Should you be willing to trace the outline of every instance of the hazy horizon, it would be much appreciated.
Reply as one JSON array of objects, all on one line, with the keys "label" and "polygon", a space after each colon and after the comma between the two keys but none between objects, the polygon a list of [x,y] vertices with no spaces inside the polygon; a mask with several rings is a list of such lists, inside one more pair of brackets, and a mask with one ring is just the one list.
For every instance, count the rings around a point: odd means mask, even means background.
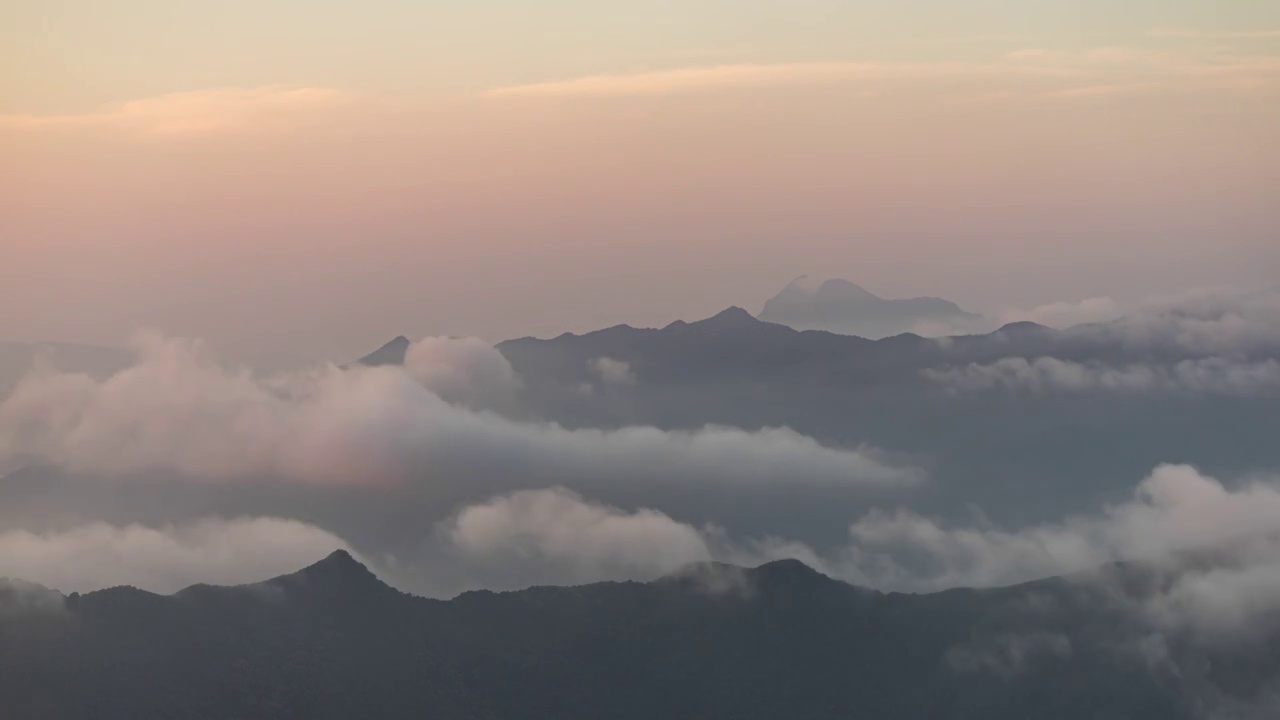
[{"label": "hazy horizon", "polygon": [[212,8],[133,0],[106,8],[83,0],[55,7],[23,0],[0,11],[0,43],[9,59],[0,98],[0,339],[119,344],[140,326],[207,340],[232,355],[276,364],[360,354],[393,336],[474,335],[491,340],[703,317],[734,304],[753,310],[803,272],[850,279],[885,297],[937,295],[983,314],[1105,296],[1125,304],[1201,286],[1260,287],[1280,275],[1280,10],[1274,3],[1036,3],[843,3],[825,0],[601,6],[567,0],[529,6],[510,0],[452,6],[382,0],[367,8],[230,2]]},{"label": "hazy horizon", "polygon": [[1280,717],[1280,9],[1277,0],[743,0],[368,2],[125,0],[10,0],[0,8],[0,715],[17,718],[654,718],[1109,718],[1211,720]]}]

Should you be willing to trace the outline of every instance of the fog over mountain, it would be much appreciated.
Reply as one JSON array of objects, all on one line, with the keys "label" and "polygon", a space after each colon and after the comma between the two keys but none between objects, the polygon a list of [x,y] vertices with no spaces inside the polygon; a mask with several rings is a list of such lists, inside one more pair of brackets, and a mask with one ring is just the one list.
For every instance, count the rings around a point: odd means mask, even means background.
[{"label": "fog over mountain", "polygon": [[367,2],[16,1],[0,15],[0,720],[852,720],[1275,720],[1280,717],[1280,59],[1280,1],[848,0]]},{"label": "fog over mountain", "polygon": [[955,334],[982,329],[987,322],[981,316],[964,311],[956,304],[940,298],[924,297],[905,299],[887,299],[879,297],[846,280],[832,279],[820,281],[803,276],[794,280],[766,302],[758,318],[763,321],[781,324],[800,330],[820,330],[875,339],[908,332],[931,335]]},{"label": "fog over mountain", "polygon": [[[740,308],[658,329],[615,327],[588,334],[508,341],[494,347],[473,338],[398,339],[363,363],[265,375],[223,364],[203,343],[140,334],[129,368],[100,378],[47,368],[25,378],[0,406],[0,459],[14,471],[0,481],[0,555],[7,573],[80,591],[125,578],[159,591],[204,578],[235,580],[242,547],[231,539],[252,532],[283,539],[244,567],[281,570],[331,543],[357,550],[405,590],[439,596],[467,589],[652,577],[683,561],[717,560],[746,563],[796,556],[843,578],[887,589],[937,589],[948,584],[1014,582],[1129,557],[1127,545],[1093,541],[1067,558],[1021,558],[1009,566],[953,557],[946,566],[921,566],[910,528],[941,536],[988,527],[1012,539],[1130,503],[1169,466],[1188,467],[1228,493],[1280,466],[1274,426],[1280,334],[1275,293],[1190,294],[1111,321],[1058,330],[1023,321],[991,333],[934,339],[905,334],[877,341],[762,322]],[[115,548],[86,575],[33,573],[40,567],[74,567],[70,557],[95,558],[88,548]]]},{"label": "fog over mountain", "polygon": [[[299,700],[316,683],[393,717],[429,706],[479,709],[472,716],[616,714],[623,697],[650,697],[652,681],[670,685],[676,705],[734,708],[733,717],[790,705],[815,718],[861,706],[904,717],[1001,717],[1016,710],[1121,717],[1268,717],[1276,694],[1272,625],[1280,613],[1280,444],[1275,443],[1280,386],[1280,296],[1274,292],[1200,291],[1133,304],[1120,318],[1059,329],[1021,320],[986,333],[930,338],[905,333],[877,340],[765,322],[736,306],[702,320],[490,343],[467,337],[396,338],[360,361],[268,374],[226,363],[199,341],[141,332],[124,366],[91,373],[37,362],[0,402],[0,572],[23,582],[5,586],[0,660],[14,671],[0,687],[16,708],[52,707],[52,717],[107,717],[152,703],[162,717],[181,707],[251,718]],[[189,585],[238,585],[288,573],[338,548],[347,553],[292,578],[230,591]],[[498,698],[557,657],[522,709]],[[680,684],[683,668],[719,663],[727,684]],[[232,701],[216,688],[252,677],[261,693]],[[623,583],[502,595],[460,593],[601,582]],[[173,693],[142,700],[139,688],[157,676],[171,677]],[[733,677],[773,677],[772,690],[734,691]],[[631,702],[643,717],[673,709],[653,699]],[[867,685],[819,680],[869,672]]]}]

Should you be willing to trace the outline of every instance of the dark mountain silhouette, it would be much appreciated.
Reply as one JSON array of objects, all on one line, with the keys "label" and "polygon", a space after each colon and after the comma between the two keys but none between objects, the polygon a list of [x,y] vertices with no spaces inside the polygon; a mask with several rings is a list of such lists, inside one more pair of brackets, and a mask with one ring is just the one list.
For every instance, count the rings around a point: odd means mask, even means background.
[{"label": "dark mountain silhouette", "polygon": [[658,581],[533,588],[513,593],[469,592],[447,602],[414,597],[385,586],[348,554],[341,551],[298,573],[253,585],[225,588],[199,585],[166,598],[126,587],[57,598],[57,605],[0,604],[0,707],[14,720],[160,718],[619,718],[692,717],[715,718],[1081,718],[1172,719],[1193,717],[1227,695],[1248,701],[1275,680],[1277,644],[1259,641],[1248,649],[1200,648],[1169,635],[1161,668],[1142,660],[1141,644],[1150,631],[1132,605],[1159,587],[1148,572],[1116,565],[1081,579],[1052,579],[1006,588],[913,595],[875,592],[836,581],[796,561],[780,561],[749,569],[719,564],[696,565]]},{"label": "dark mountain silhouette", "polygon": [[903,299],[883,299],[847,280],[831,279],[815,285],[805,276],[791,282],[777,295],[766,302],[759,316],[761,320],[782,324],[801,330],[813,329],[872,338],[880,338],[907,332],[930,325],[956,331],[977,330],[982,322],[981,316],[966,312],[954,303],[940,298],[922,297]]},{"label": "dark mountain silhouette", "polygon": [[528,337],[506,341],[497,346],[521,375],[532,380],[582,381],[590,379],[590,359],[604,357],[626,361],[649,382],[683,381],[713,383],[734,377],[746,377],[760,383],[777,384],[800,380],[830,386],[875,386],[901,383],[920,384],[922,370],[991,362],[1007,357],[1037,357],[1050,355],[1063,360],[1120,362],[1150,359],[1147,349],[1128,346],[1123,340],[1089,332],[1087,328],[1058,330],[1031,322],[1012,322],[991,333],[928,338],[907,332],[874,340],[820,330],[801,330],[755,318],[741,308],[731,307],[709,318],[692,322],[676,321],[658,330],[621,325],[580,335],[566,333],[549,340]]},{"label": "dark mountain silhouette", "polygon": [[406,353],[411,343],[405,336],[398,336],[359,360],[360,364],[369,366],[404,365]]}]

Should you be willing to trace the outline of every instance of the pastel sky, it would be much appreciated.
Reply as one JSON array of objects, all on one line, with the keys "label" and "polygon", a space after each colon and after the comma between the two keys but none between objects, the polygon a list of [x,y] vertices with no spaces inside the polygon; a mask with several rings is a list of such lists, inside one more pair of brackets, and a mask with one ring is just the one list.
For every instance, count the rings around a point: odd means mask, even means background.
[{"label": "pastel sky", "polygon": [[477,334],[488,339],[705,316],[733,303],[753,309],[800,273],[846,277],[884,295],[937,294],[984,312],[1101,295],[1130,299],[1203,285],[1275,285],[1280,274],[1280,7],[1273,0],[880,1],[826,0],[587,0],[334,1],[10,0],[0,5],[0,339],[121,343],[139,326],[205,338],[235,357],[266,363],[355,356],[394,335]]}]

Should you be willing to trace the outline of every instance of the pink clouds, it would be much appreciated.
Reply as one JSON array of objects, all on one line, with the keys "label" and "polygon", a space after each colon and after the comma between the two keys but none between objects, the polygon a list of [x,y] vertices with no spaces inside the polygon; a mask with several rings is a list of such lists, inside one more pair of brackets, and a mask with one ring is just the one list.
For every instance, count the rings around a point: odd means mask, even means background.
[{"label": "pink clouds", "polygon": [[0,126],[15,129],[99,128],[159,136],[202,136],[216,133],[271,130],[296,122],[300,116],[329,111],[353,100],[350,94],[333,88],[264,86],[251,88],[231,87],[179,92],[128,101],[106,106],[95,111],[76,114],[20,114],[0,115]]}]

